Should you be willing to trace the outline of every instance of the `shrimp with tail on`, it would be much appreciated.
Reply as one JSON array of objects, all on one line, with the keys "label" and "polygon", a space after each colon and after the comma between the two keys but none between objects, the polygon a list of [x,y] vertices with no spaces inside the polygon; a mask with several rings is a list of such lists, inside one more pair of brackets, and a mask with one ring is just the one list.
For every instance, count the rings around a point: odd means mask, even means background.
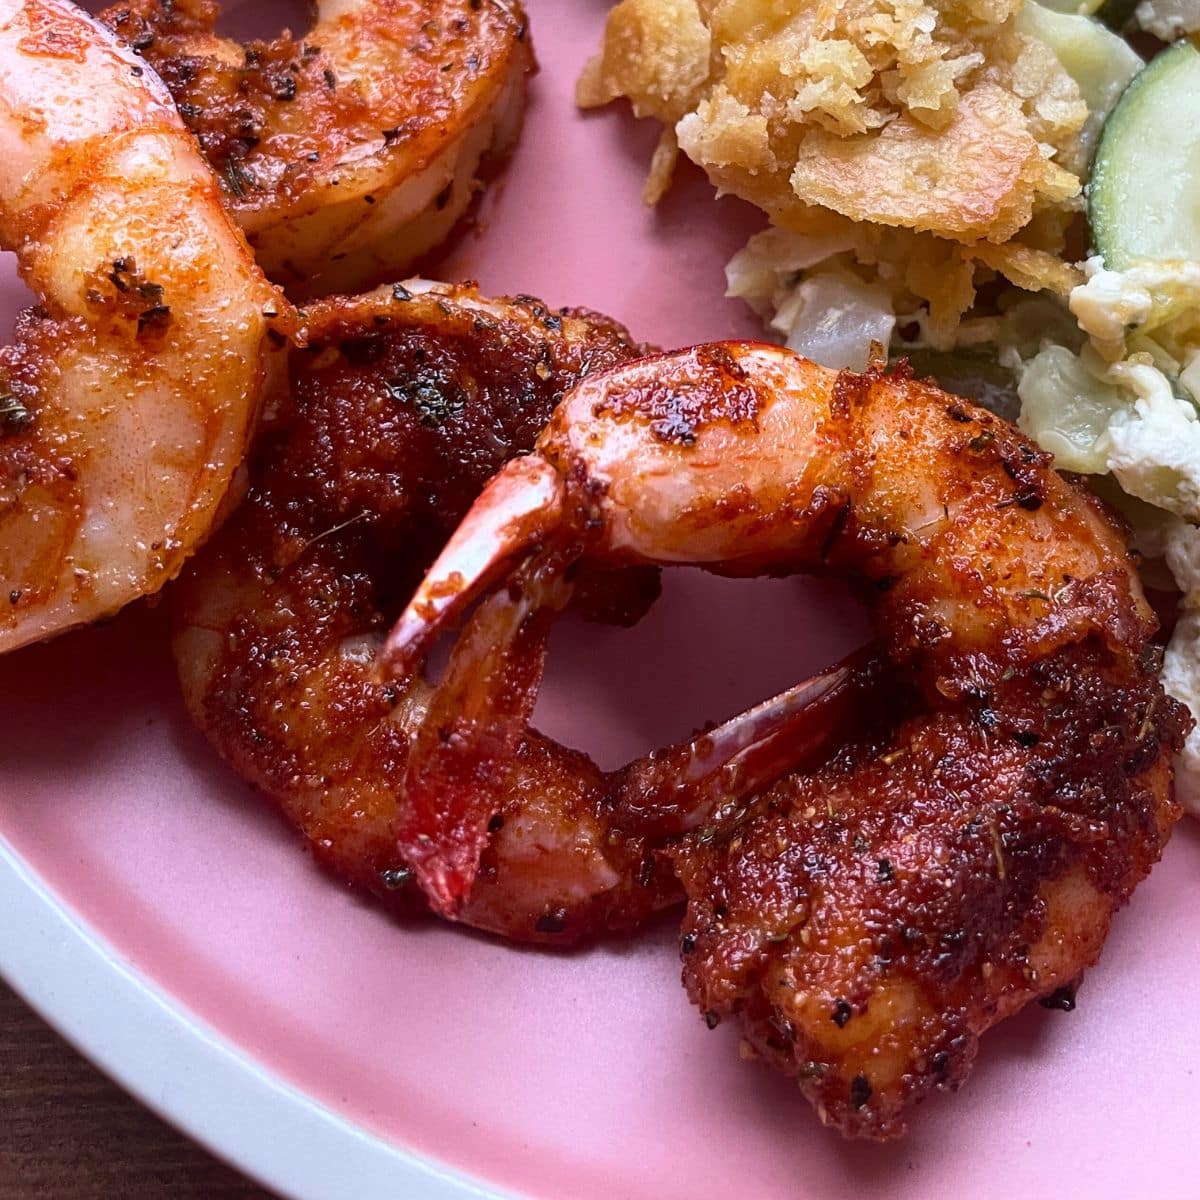
[{"label": "shrimp with tail on", "polygon": [[[479,602],[456,648],[453,677],[487,672],[496,649],[548,619],[573,568],[688,563],[728,575],[804,572],[841,576],[859,589],[874,620],[876,668],[890,681],[845,724],[846,741],[824,763],[791,772],[665,847],[688,900],[680,946],[686,990],[712,1027],[735,1016],[753,1052],[795,1078],[823,1121],[849,1136],[882,1139],[902,1135],[910,1106],[934,1090],[957,1088],[971,1067],[982,1032],[1035,999],[1057,1004],[1099,955],[1113,915],[1157,861],[1178,817],[1171,762],[1190,720],[1159,684],[1155,624],[1118,522],[1092,494],[1054,471],[1049,457],[1002,419],[900,372],[834,373],[779,347],[729,342],[621,364],[582,380],[561,402],[531,455],[515,460],[490,482],[421,585],[383,648],[384,669],[405,680],[437,634]],[[454,811],[457,829],[431,804],[402,833],[402,847],[432,893],[474,870],[464,850],[493,806],[486,787]],[[469,780],[472,760],[499,774],[485,735],[419,738],[408,776]],[[501,632],[476,641],[481,613]]]}]

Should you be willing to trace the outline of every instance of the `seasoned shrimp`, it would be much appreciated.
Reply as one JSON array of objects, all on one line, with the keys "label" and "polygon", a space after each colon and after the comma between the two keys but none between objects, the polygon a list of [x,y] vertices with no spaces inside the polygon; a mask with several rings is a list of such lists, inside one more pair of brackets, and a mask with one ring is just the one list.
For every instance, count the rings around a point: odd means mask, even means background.
[{"label": "seasoned shrimp", "polygon": [[[848,576],[869,600],[891,699],[864,709],[851,739],[825,766],[786,777],[751,804],[668,849],[689,901],[681,945],[687,991],[711,1024],[738,1013],[754,1050],[797,1079],[823,1120],[850,1136],[897,1137],[914,1100],[963,1081],[984,1030],[1037,997],[1056,1004],[1099,954],[1113,914],[1156,862],[1180,812],[1173,798],[1172,760],[1188,718],[1158,683],[1153,621],[1120,531],[1098,500],[1051,469],[1049,457],[990,413],[898,373],[834,374],[778,347],[727,343],[621,365],[583,380],[560,405],[533,453],[494,479],[429,574],[388,642],[384,661],[403,679],[429,639],[495,583],[503,584],[482,605],[515,608],[506,591],[540,565],[558,575],[574,560],[611,564],[691,562],[725,574],[806,571]],[[424,856],[454,863],[456,842],[445,834]]]},{"label": "seasoned shrimp", "polygon": [[355,290],[401,274],[451,232],[490,169],[515,143],[523,113],[526,78],[534,65],[525,18],[516,0],[319,0],[315,23],[302,40],[285,33],[273,42],[242,45],[215,34],[218,6],[210,0],[122,0],[101,17],[161,75],[222,183],[226,201],[269,275],[300,297]]},{"label": "seasoned shrimp", "polygon": [[[549,310],[530,299],[486,301],[471,289],[410,284],[356,300],[322,302],[309,309],[308,348],[290,354],[290,394],[273,402],[252,459],[250,496],[173,589],[176,654],[188,708],[214,744],[239,772],[275,799],[332,871],[402,913],[422,906],[411,862],[399,851],[400,830],[426,817],[437,760],[423,749],[448,709],[462,737],[490,731],[496,755],[529,680],[540,676],[540,656],[530,639],[502,647],[482,614],[480,638],[490,643],[487,667],[464,679],[460,651],[436,689],[415,673],[401,685],[382,681],[375,660],[397,610],[491,473],[529,447],[564,391],[590,372],[627,360],[639,352],[622,329],[595,315]],[[756,787],[779,774],[770,769],[773,740],[789,732],[815,749],[821,733],[809,714],[829,714],[852,693],[846,672],[834,672],[664,757],[607,776],[586,758],[523,727],[505,747],[513,768],[488,794],[495,802],[471,836],[471,884],[442,908],[450,916],[518,940],[565,944],[603,932],[630,928],[679,895],[670,870],[649,851],[723,798],[733,772]],[[657,573],[644,569],[575,580],[576,602],[605,620],[634,620],[657,593]],[[471,781],[447,781],[446,801],[470,802]],[[625,825],[612,812],[618,794],[624,801]]]},{"label": "seasoned shrimp", "polygon": [[268,363],[268,319],[283,314],[283,301],[259,271],[165,90],[110,34],[65,0],[1,0],[0,25],[0,241],[17,252],[20,270],[39,303],[18,320],[15,341],[0,353],[0,653],[105,615],[168,582],[208,531],[225,499],[258,407]]}]

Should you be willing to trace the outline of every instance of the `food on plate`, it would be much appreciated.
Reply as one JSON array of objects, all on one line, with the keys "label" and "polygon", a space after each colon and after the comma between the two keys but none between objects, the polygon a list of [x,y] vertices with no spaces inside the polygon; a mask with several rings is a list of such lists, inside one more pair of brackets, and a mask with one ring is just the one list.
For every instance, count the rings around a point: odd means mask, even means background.
[{"label": "food on plate", "polygon": [[[1196,547],[1167,560],[1176,565],[1200,556],[1200,228],[1192,202],[1200,144],[1196,97],[1200,92],[1200,51],[1187,39],[1169,47],[1119,32],[1129,21],[1163,40],[1200,29],[1200,8],[1191,0],[1099,5],[1068,0],[892,5],[866,0],[835,6],[777,6],[762,0],[621,0],[609,15],[603,45],[580,79],[577,99],[587,106],[627,96],[638,115],[655,117],[668,127],[651,170],[650,199],[662,194],[677,149],[702,166],[716,185],[764,208],[772,223],[729,262],[728,291],[753,306],[780,341],[827,366],[863,369],[876,342],[1013,417],[1065,469],[1114,478],[1127,498],[1113,496],[1135,523],[1137,545],[1149,555],[1189,541]],[[1190,705],[1200,699],[1200,649],[1191,619],[1178,622],[1167,653],[1170,690]],[[1191,733],[1181,760],[1184,803],[1200,814],[1200,732]],[[1185,573],[1175,579],[1190,614],[1195,581]]]},{"label": "food on plate", "polygon": [[[915,352],[959,357],[1003,345],[1023,420],[1068,468],[1114,474],[1145,553],[1163,557],[1189,594],[1163,677],[1178,696],[1200,698],[1200,672],[1180,650],[1200,611],[1200,475],[1191,456],[1195,264],[1175,261],[1167,210],[1188,194],[1194,158],[1187,130],[1154,127],[1164,105],[1189,111],[1200,55],[1184,43],[1148,65],[1088,17],[1002,1],[880,13],[868,2],[782,15],[764,0],[623,0],[581,89],[585,101],[627,93],[674,126],[655,158],[658,191],[678,146],[782,223],[743,256],[793,340],[815,304],[821,352],[865,368],[836,371],[779,346],[731,342],[653,353],[608,317],[416,279],[294,310],[253,261],[239,221],[270,272],[303,296],[392,270],[442,239],[469,200],[482,159],[512,141],[531,59],[520,9],[505,2],[327,4],[309,38],[241,47],[218,36],[208,0],[134,0],[106,14],[129,46],[61,0],[0,0],[0,90],[12,125],[0,219],[39,300],[0,355],[1,559],[10,591],[0,651],[103,615],[173,578],[174,649],[187,707],[219,752],[282,808],[326,867],[399,913],[433,912],[516,941],[562,945],[631,929],[682,900],[684,984],[710,1026],[739,1016],[749,1049],[795,1078],[824,1121],[851,1137],[898,1137],[914,1101],[965,1079],[983,1031],[1034,999],[1063,1004],[1100,952],[1113,915],[1158,859],[1177,818],[1172,763],[1193,723],[1160,682],[1155,622],[1120,527],[1108,509],[1006,420],[879,361],[907,302]],[[717,726],[609,772],[531,727],[552,623],[569,604],[596,620],[631,624],[657,596],[659,567],[673,563],[735,576],[834,573],[856,585],[871,609],[876,640],[844,662]],[[1097,144],[1090,205],[1100,255],[1079,269],[1064,254],[1086,167]],[[1073,325],[1055,300],[1007,301],[999,279],[1068,296]],[[1157,172],[1163,183],[1151,197],[1123,180]],[[439,671],[436,642],[462,624]]]},{"label": "food on plate", "polygon": [[[249,465],[250,495],[174,590],[175,651],[188,708],[222,755],[282,806],[326,866],[401,912],[420,906],[419,890],[406,886],[412,872],[398,855],[394,829],[408,752],[407,720],[424,704],[420,686],[404,690],[381,681],[374,661],[393,616],[485,482],[508,458],[530,446],[561,393],[583,373],[633,357],[639,350],[622,328],[599,317],[550,311],[532,299],[492,302],[468,288],[419,287],[410,283],[353,299],[319,302],[307,309],[306,347],[290,352],[287,386],[273,397]],[[657,594],[657,579],[642,572],[597,601],[636,613]]]},{"label": "food on plate", "polygon": [[316,4],[316,22],[302,39],[285,33],[272,42],[238,43],[215,32],[219,6],[211,0],[121,0],[101,17],[161,75],[220,180],[226,204],[246,233],[267,273],[299,297],[354,290],[403,274],[416,260],[443,241],[468,207],[487,172],[511,150],[521,126],[527,77],[534,67],[527,22],[518,1],[440,0],[331,0]]},{"label": "food on plate", "polygon": [[[397,840],[409,806],[410,764],[427,765],[428,713],[457,698],[449,680],[437,689],[415,674],[400,685],[382,680],[376,661],[389,625],[488,478],[514,455],[527,451],[562,394],[586,374],[634,357],[640,350],[621,327],[592,313],[550,310],[531,298],[487,300],[472,289],[411,282],[361,297],[316,303],[307,311],[306,348],[291,351],[288,386],[271,398],[252,458],[248,499],[198,558],[174,592],[176,654],[188,708],[217,748],[240,773],[276,800],[333,872],[405,912],[423,903]],[[795,728],[804,699],[826,709],[848,690],[840,674],[751,715],[661,763],[640,764],[620,778],[529,730],[514,748],[517,774],[475,845],[469,903],[443,906],[446,914],[519,940],[567,943],[595,933],[632,927],[677,894],[669,871],[650,857],[645,836],[614,833],[601,802],[622,783],[631,802],[685,766],[716,772],[733,757],[749,787],[763,778],[746,769],[745,753],[774,732]],[[632,621],[658,593],[655,571],[583,574],[576,582],[576,604],[601,620]],[[510,690],[491,695],[492,678],[481,673],[465,701],[483,705],[498,748]],[[511,661],[517,671],[541,672],[537,652]],[[650,820],[659,834],[667,814],[655,811]]]},{"label": "food on plate", "polygon": [[910,1105],[932,1090],[961,1084],[984,1030],[1034,999],[1062,997],[1099,955],[1112,916],[1157,861],[1180,811],[1172,792],[1172,759],[1191,720],[1159,683],[1154,620],[1117,521],[1093,494],[1054,471],[1049,456],[992,413],[898,372],[834,373],[779,347],[727,342],[620,364],[581,380],[558,407],[532,453],[503,468],[428,576],[399,626],[401,661],[414,622],[426,640],[474,598],[490,595],[556,599],[553,584],[578,563],[611,566],[682,562],[733,575],[806,571],[848,577],[869,601],[886,686],[858,710],[846,744],[824,765],[793,773],[750,803],[728,805],[667,851],[689,899],[681,946],[687,991],[711,1024],[737,1014],[754,1051],[796,1078],[824,1121],[852,1137],[898,1137]]},{"label": "food on plate", "polygon": [[1050,46],[1025,32],[1018,0],[889,6],[870,0],[823,6],[779,6],[763,0],[622,0],[609,15],[602,51],[586,66],[577,97],[587,107],[627,96],[639,115],[655,116],[667,125],[648,195],[656,199],[669,181],[675,146],[705,169],[717,187],[759,205],[819,262],[826,261],[883,288],[899,311],[925,304],[937,333],[948,336],[974,297],[977,282],[993,270],[1065,292],[1078,276],[1056,257],[1082,186],[1076,170],[1087,149],[1081,139],[1090,113],[1079,88]]},{"label": "food on plate", "polygon": [[761,308],[802,353],[819,343],[823,307],[889,314],[885,344],[897,321],[919,321],[921,338],[942,349],[952,346],[980,287],[992,293],[997,274],[1019,288],[1065,295],[1083,277],[1066,252],[1070,227],[1081,206],[1084,175],[1104,118],[1142,61],[1126,43],[1089,16],[1053,12],[1028,0],[890,6],[867,0],[834,6],[777,6],[762,0],[622,0],[609,15],[602,51],[585,67],[577,97],[587,107],[627,96],[638,115],[655,117],[667,124],[648,194],[652,200],[663,194],[677,149],[702,166],[718,188],[763,207],[779,230],[756,237],[730,267],[730,288]]},{"label": "food on plate", "polygon": [[38,303],[18,319],[13,343],[0,351],[0,586],[0,652],[111,613],[170,581],[215,521],[240,463],[268,370],[268,324],[288,306],[258,270],[240,232],[227,216],[212,177],[159,82],[102,27],[65,0],[0,3],[0,80],[5,152],[0,168],[0,232]]}]

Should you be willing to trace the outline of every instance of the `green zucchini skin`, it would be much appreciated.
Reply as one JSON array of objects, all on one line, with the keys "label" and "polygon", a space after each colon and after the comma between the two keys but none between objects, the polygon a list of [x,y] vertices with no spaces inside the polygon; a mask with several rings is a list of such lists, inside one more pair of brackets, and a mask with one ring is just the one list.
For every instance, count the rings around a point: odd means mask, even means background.
[{"label": "green zucchini skin", "polygon": [[1200,50],[1184,39],[1157,56],[1133,79],[1105,123],[1095,156],[1088,194],[1088,213],[1094,246],[1110,269],[1125,270],[1140,261],[1200,261]]}]

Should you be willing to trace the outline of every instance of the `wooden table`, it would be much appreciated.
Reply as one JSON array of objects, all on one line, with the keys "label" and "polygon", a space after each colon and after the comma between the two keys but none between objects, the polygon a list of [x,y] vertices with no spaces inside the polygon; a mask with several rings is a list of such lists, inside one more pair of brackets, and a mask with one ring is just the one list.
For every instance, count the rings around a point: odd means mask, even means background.
[{"label": "wooden table", "polygon": [[139,1200],[235,1200],[268,1200],[268,1195],[168,1126],[99,1073],[31,1011],[10,989],[0,982],[0,1200],[108,1200],[126,1196]]}]

